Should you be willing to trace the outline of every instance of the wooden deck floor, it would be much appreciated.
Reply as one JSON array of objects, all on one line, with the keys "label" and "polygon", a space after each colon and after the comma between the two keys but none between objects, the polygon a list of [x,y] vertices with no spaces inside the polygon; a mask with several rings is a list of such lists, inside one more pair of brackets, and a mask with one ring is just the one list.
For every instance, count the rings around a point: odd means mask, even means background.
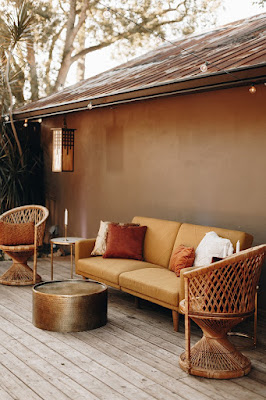
[{"label": "wooden deck floor", "polygon": [[[200,378],[189,376],[179,368],[178,357],[184,349],[184,322],[181,316],[179,334],[172,331],[171,312],[146,302],[141,309],[135,309],[133,296],[109,288],[108,324],[104,327],[91,331],[65,334],[40,330],[32,325],[32,287],[15,287],[0,285],[0,400],[36,400],[34,399],[55,400],[72,399],[83,400],[153,400],[214,400],[225,399],[258,400],[266,398],[266,359],[265,320],[260,314],[258,337],[259,341],[257,349],[247,348],[242,352],[252,360],[252,370],[247,377],[223,381]],[[70,257],[61,257],[54,260],[54,279],[68,279],[70,275]],[[50,259],[38,259],[38,271],[44,280],[50,280]],[[193,324],[193,333],[192,342],[197,341],[201,333]],[[0,262],[0,275],[6,270],[10,262]],[[246,339],[241,339],[241,343],[246,343]],[[250,328],[251,322],[244,327]]]}]

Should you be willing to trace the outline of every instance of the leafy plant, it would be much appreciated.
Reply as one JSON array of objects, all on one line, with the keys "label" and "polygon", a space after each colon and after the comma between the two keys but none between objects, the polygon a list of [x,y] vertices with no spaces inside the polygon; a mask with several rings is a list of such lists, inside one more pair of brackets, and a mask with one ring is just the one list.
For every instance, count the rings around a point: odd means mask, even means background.
[{"label": "leafy plant", "polygon": [[30,36],[33,22],[33,18],[29,13],[28,2],[19,0],[14,3],[14,6],[10,5],[8,14],[0,16],[0,112],[1,116],[8,114],[9,120],[8,124],[3,123],[3,118],[0,118],[0,198],[1,201],[0,210],[2,212],[20,205],[32,203],[43,203],[42,155],[39,142],[35,142],[38,137],[38,133],[34,124],[29,128],[25,129],[21,123],[15,123],[13,119],[14,95],[16,88],[20,85],[19,78],[21,77],[20,70],[17,66],[16,58],[18,54],[23,54],[22,47],[27,44]]},{"label": "leafy plant", "polygon": [[[2,213],[9,209],[26,204],[33,204],[31,203],[44,204],[43,171],[42,152],[38,140],[32,141],[31,132],[24,133],[24,139],[22,142],[22,149],[24,160],[24,165],[21,164],[21,157],[15,142],[10,139],[10,128],[6,125],[2,124],[1,128],[0,151],[0,202],[0,212]],[[36,132],[33,132],[35,136],[36,138]]]}]

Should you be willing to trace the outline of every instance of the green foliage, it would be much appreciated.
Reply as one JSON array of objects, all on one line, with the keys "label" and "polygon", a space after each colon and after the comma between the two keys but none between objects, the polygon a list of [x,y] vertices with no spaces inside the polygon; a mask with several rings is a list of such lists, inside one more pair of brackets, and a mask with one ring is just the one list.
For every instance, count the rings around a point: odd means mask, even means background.
[{"label": "green foliage", "polygon": [[1,213],[11,208],[25,204],[34,203],[43,204],[42,153],[40,147],[40,141],[38,133],[39,124],[31,124],[29,128],[25,129],[21,123],[14,124],[12,112],[14,104],[14,94],[19,98],[19,87],[24,83],[24,77],[19,56],[23,57],[23,43],[28,45],[28,41],[31,37],[31,29],[33,29],[33,19],[28,12],[27,1],[18,1],[9,3],[6,15],[0,16],[0,97],[1,115],[8,112],[10,123],[5,125],[0,116],[0,211]]},{"label": "green foliage", "polygon": [[[15,207],[27,204],[43,204],[44,200],[43,176],[43,172],[42,152],[39,143],[39,136],[36,130],[25,133],[21,139],[24,162],[22,166],[19,152],[15,142],[12,138],[12,133],[7,125],[1,125],[0,152],[0,213]],[[21,128],[20,133],[20,138],[23,131]]]},{"label": "green foliage", "polygon": [[[42,97],[50,94],[64,86],[71,66],[90,53],[111,46],[114,58],[139,55],[145,47],[145,51],[164,43],[162,39],[166,37],[172,40],[183,35],[191,34],[199,25],[203,26],[207,23],[215,22],[215,16],[222,0],[85,0],[27,0],[28,11],[34,16],[35,25],[27,24],[27,17],[13,18],[17,27],[17,21],[24,22],[22,31],[30,37],[27,41],[27,47],[13,53],[17,64],[21,67],[25,81],[22,88],[18,86],[16,91],[12,90],[16,96],[17,106],[22,100],[23,95],[18,96],[19,92],[26,94],[29,100],[33,100],[38,96]],[[7,4],[0,6],[0,12],[5,13],[15,1],[5,0]],[[84,30],[86,39],[84,43],[79,34],[80,30]],[[20,32],[16,31],[15,38],[19,38]],[[21,62],[28,59],[27,63]]]},{"label": "green foliage", "polygon": [[263,7],[261,8],[265,7],[266,3],[266,0],[257,0],[253,1],[253,4],[257,4],[261,7]]},{"label": "green foliage", "polygon": [[26,1],[22,1],[12,12],[8,12],[1,17],[0,32],[0,41],[2,46],[8,49],[13,48],[17,45],[17,43],[27,39],[31,29],[33,20],[32,16],[28,14],[28,10]]},{"label": "green foliage", "polygon": [[[23,87],[21,87],[25,82],[24,76],[25,60],[25,46],[31,35],[31,31],[33,28],[33,18],[31,14],[29,14],[28,1],[19,1],[15,2],[14,6],[9,2],[2,13],[0,13],[0,86],[1,108],[1,115],[7,112],[12,105],[15,98],[19,99],[18,104],[24,102]],[[10,87],[12,93],[8,93]]]}]

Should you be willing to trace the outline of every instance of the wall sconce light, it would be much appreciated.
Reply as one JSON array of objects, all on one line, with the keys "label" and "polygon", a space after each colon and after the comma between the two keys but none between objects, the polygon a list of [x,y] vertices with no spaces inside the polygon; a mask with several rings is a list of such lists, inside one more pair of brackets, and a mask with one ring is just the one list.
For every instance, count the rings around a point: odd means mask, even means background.
[{"label": "wall sconce light", "polygon": [[55,172],[66,172],[64,171],[73,172],[74,170],[74,131],[77,129],[68,129],[64,118],[64,128],[50,128],[53,132],[53,144],[52,167],[52,171]]}]

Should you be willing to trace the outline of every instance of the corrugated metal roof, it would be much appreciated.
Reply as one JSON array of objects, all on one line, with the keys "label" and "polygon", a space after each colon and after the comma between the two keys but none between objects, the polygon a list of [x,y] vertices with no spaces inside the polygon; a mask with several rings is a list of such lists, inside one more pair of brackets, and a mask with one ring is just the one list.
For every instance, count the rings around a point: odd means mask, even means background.
[{"label": "corrugated metal roof", "polygon": [[[264,13],[223,26],[210,32],[167,43],[139,57],[100,74],[80,82],[54,94],[21,107],[15,111],[15,117],[19,118],[32,115],[44,115],[62,110],[79,109],[83,107],[91,100],[93,105],[98,106],[112,102],[141,98],[152,95],[175,92],[180,92],[194,88],[212,87],[221,83],[235,85],[240,85],[253,79],[265,79],[266,68],[266,13]],[[201,72],[200,67],[205,62],[209,63],[207,72]]]}]

